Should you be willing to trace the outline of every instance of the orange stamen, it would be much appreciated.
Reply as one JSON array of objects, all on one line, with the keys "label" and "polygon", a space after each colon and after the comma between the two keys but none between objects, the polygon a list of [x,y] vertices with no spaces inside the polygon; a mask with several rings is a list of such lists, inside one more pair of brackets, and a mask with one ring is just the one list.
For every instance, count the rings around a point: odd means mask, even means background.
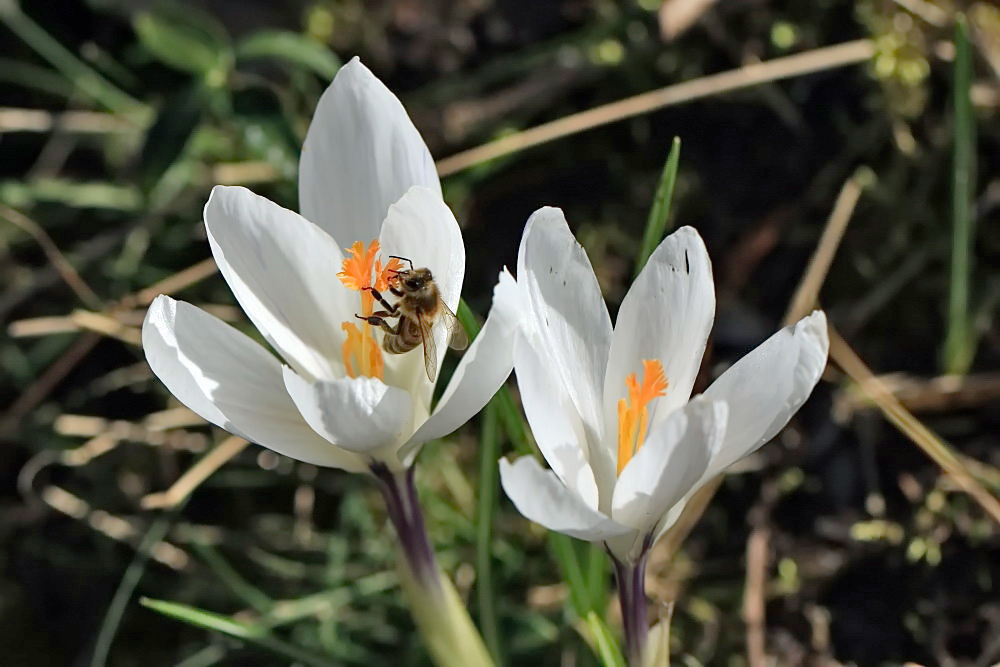
[{"label": "orange stamen", "polygon": [[344,249],[349,255],[343,260],[342,271],[337,275],[348,289],[359,290],[371,286],[371,276],[373,263],[379,250],[379,244],[375,239],[365,252],[365,244],[361,241],[356,241],[350,248]]},{"label": "orange stamen", "polygon": [[384,269],[381,267],[381,260],[376,260],[375,265],[376,282],[374,287],[380,292],[388,289],[390,277],[399,271],[402,267],[402,262],[396,258],[391,258]]},{"label": "orange stamen", "polygon": [[618,403],[618,419],[619,423],[618,436],[617,474],[620,475],[626,465],[642,446],[646,437],[648,422],[648,406],[655,398],[664,396],[669,385],[661,363],[656,360],[643,360],[643,382],[639,385],[635,372],[626,376],[627,397],[620,399]]},{"label": "orange stamen", "polygon": [[376,341],[372,338],[367,338],[367,345],[361,329],[353,322],[344,321],[341,328],[347,335],[342,348],[343,361],[347,375],[352,378],[359,377],[359,371],[363,366],[363,361],[360,353],[367,347],[368,357],[374,364],[373,372],[371,376],[381,378],[383,377],[384,362]]},{"label": "orange stamen", "polygon": [[[342,265],[342,269],[337,275],[346,288],[361,292],[361,316],[370,317],[374,311],[374,298],[369,289],[373,287],[380,292],[388,288],[391,275],[403,266],[399,260],[392,258],[384,268],[378,256],[380,249],[379,240],[373,240],[366,249],[363,241],[358,241],[345,250],[347,254]],[[361,326],[352,321],[342,322],[342,328],[347,334],[342,350],[346,373],[351,377],[364,376],[382,378],[384,364],[380,350],[368,323],[360,320]],[[351,363],[352,358],[357,362],[356,366]]]}]

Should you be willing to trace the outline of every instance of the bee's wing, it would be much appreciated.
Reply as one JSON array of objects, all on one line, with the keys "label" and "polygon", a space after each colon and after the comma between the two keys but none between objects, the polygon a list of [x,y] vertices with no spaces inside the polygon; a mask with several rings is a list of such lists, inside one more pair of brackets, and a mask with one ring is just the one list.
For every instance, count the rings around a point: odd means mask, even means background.
[{"label": "bee's wing", "polygon": [[457,317],[442,299],[438,304],[439,308],[439,315],[437,319],[437,325],[446,329],[449,333],[449,347],[456,350],[463,350],[469,345],[469,339],[463,327]]},{"label": "bee's wing", "polygon": [[425,369],[428,379],[433,383],[436,377],[438,362],[437,348],[433,332],[434,322],[431,318],[424,317],[419,312],[416,320],[419,325],[420,336],[421,335]]}]

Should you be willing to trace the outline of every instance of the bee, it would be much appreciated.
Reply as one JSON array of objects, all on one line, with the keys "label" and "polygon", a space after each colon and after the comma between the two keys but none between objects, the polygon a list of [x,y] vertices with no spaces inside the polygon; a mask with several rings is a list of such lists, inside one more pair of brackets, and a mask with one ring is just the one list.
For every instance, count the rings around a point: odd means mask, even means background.
[{"label": "bee", "polygon": [[[386,353],[399,354],[409,352],[419,345],[423,346],[424,365],[428,379],[433,383],[437,375],[438,357],[434,330],[441,328],[448,332],[449,347],[458,350],[466,349],[468,338],[458,319],[441,297],[440,292],[429,268],[414,268],[412,261],[403,257],[389,256],[409,263],[410,269],[394,271],[389,277],[389,291],[399,299],[395,304],[390,303],[380,292],[372,287],[366,288],[385,310],[376,311],[370,316],[355,316],[385,330],[382,346]],[[385,320],[398,317],[395,328]]]}]

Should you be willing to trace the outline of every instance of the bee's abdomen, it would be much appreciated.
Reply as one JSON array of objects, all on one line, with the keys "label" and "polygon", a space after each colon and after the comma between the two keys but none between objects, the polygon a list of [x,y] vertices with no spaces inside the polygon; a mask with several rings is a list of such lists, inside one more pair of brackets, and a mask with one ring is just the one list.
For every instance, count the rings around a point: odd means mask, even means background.
[{"label": "bee's abdomen", "polygon": [[417,323],[410,319],[404,319],[399,333],[385,336],[383,340],[383,348],[387,353],[394,354],[401,354],[409,351],[413,349],[422,342],[419,329]]}]

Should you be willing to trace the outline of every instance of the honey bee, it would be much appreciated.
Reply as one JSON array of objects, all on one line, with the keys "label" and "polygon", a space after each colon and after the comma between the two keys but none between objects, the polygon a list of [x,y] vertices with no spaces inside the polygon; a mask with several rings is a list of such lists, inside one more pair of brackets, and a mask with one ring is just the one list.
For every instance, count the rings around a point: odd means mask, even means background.
[{"label": "honey bee", "polygon": [[[428,379],[433,383],[437,374],[438,358],[434,332],[440,327],[448,332],[449,347],[458,350],[466,349],[469,340],[456,316],[444,302],[429,268],[415,268],[411,260],[396,256],[389,256],[409,263],[411,268],[392,272],[389,278],[389,291],[400,299],[392,305],[379,291],[371,287],[366,288],[385,310],[376,311],[369,317],[355,316],[385,330],[382,346],[386,353],[401,354],[412,350],[419,345],[423,346],[424,365]],[[387,322],[388,318],[398,318],[395,328]]]}]

